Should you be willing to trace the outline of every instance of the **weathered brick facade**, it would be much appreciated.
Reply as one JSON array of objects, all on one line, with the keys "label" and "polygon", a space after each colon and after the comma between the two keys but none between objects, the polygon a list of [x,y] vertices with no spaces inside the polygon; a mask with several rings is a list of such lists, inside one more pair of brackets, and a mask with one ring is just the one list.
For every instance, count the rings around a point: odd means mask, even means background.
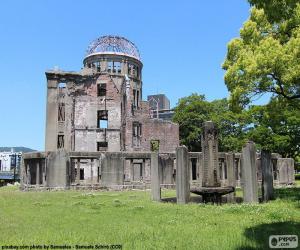
[{"label": "weathered brick facade", "polygon": [[118,37],[109,38],[109,48],[125,42],[132,49],[124,52],[107,50],[97,50],[95,46],[89,51],[83,62],[85,67],[79,72],[68,72],[59,70],[47,71],[47,110],[46,133],[46,151],[55,151],[63,148],[69,151],[84,151],[88,152],[101,151],[150,151],[153,147],[153,140],[158,145],[161,152],[172,152],[179,144],[179,126],[173,122],[150,118],[149,103],[142,100],[142,65],[137,48],[130,42],[124,38]]}]

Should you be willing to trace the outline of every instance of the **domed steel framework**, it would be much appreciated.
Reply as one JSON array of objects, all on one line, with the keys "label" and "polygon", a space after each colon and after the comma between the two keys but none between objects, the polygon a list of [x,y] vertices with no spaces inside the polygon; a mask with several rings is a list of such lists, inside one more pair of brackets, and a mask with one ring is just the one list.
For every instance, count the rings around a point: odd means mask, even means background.
[{"label": "domed steel framework", "polygon": [[135,44],[123,37],[119,36],[102,36],[92,42],[89,46],[86,52],[86,57],[87,57],[94,54],[103,54],[107,53],[120,54],[124,54],[128,56],[133,57],[139,60],[141,60],[139,51]]}]

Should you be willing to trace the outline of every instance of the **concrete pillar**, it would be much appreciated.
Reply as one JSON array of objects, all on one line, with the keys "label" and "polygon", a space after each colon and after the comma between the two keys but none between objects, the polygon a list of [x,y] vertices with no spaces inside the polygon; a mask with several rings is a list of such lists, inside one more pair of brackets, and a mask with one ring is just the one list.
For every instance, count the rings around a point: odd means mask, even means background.
[{"label": "concrete pillar", "polygon": [[133,159],[130,159],[130,168],[129,166],[130,172],[130,181],[133,182],[134,180],[134,168]]},{"label": "concrete pillar", "polygon": [[262,196],[264,201],[266,201],[274,199],[273,188],[273,179],[272,168],[271,153],[268,151],[264,151],[264,149],[261,153],[261,159],[262,179]]},{"label": "concrete pillar", "polygon": [[241,157],[238,157],[237,160],[237,179],[239,183],[239,186],[241,186]]},{"label": "concrete pillar", "polygon": [[76,181],[79,185],[80,183],[80,158],[78,158],[76,163],[77,165],[76,166],[77,170]]},{"label": "concrete pillar", "polygon": [[37,160],[36,165],[36,186],[39,187],[40,183],[40,164],[39,160]]},{"label": "concrete pillar", "polygon": [[[227,168],[227,174],[228,186],[236,187],[235,167],[235,155],[232,153],[226,153],[225,156],[225,161]],[[228,194],[227,199],[230,202],[235,202],[235,192]]]},{"label": "concrete pillar", "polygon": [[202,186],[203,173],[202,162],[202,156],[199,154],[197,158],[197,175],[198,183]]},{"label": "concrete pillar", "polygon": [[42,164],[42,184],[45,188],[46,184],[46,174],[47,162],[45,158],[43,161],[44,164]]},{"label": "concrete pillar", "polygon": [[242,149],[242,155],[241,164],[242,170],[243,190],[243,194],[244,202],[252,203],[253,202],[258,202],[257,178],[256,161],[256,148],[254,142],[248,141]]},{"label": "concrete pillar", "polygon": [[190,196],[190,178],[189,161],[188,150],[185,146],[181,146],[176,148],[176,165],[177,163],[176,170],[176,189],[177,203],[180,204],[185,204],[189,202]]},{"label": "concrete pillar", "polygon": [[106,152],[102,157],[101,176],[102,177],[101,182],[103,187],[107,187],[118,188],[122,185],[124,184],[124,165],[123,163],[124,159],[121,152],[113,152],[115,153],[110,152],[110,153]]},{"label": "concrete pillar", "polygon": [[214,123],[210,121],[208,121],[203,123],[203,132],[201,137],[202,151],[202,156],[203,164],[202,162],[203,170],[203,184],[201,184],[205,187],[216,187],[221,186],[219,170],[218,153],[218,132],[216,127]]},{"label": "concrete pillar", "polygon": [[57,150],[57,128],[58,112],[57,91],[57,84],[58,84],[57,80],[47,79],[47,95],[46,116],[46,129],[45,150],[48,151],[53,151]]},{"label": "concrete pillar", "polygon": [[22,190],[24,189],[24,185],[26,182],[26,174],[25,163],[23,157],[21,159],[21,164],[20,175],[21,173],[20,180],[20,189]]},{"label": "concrete pillar", "polygon": [[279,174],[278,178],[279,180],[279,184],[284,185],[286,185],[294,183],[294,160],[290,158],[278,158],[277,163]]},{"label": "concrete pillar", "polygon": [[153,152],[152,154],[151,152],[151,199],[155,201],[159,201],[161,200],[161,196],[160,179],[161,179],[160,174],[161,172],[159,168],[160,167],[159,160],[159,156],[157,152]]},{"label": "concrete pillar", "polygon": [[92,185],[93,183],[93,171],[94,163],[94,159],[91,159],[91,181],[90,179],[91,183]]},{"label": "concrete pillar", "polygon": [[30,175],[30,166],[31,165],[27,164],[26,179],[26,183],[28,186],[31,182]]},{"label": "concrete pillar", "polygon": [[69,182],[69,170],[68,166],[69,166],[70,159],[66,151],[64,150],[60,150],[55,152],[50,152],[47,157],[47,173],[46,171],[47,179],[47,187],[54,188],[69,188],[70,183]]}]

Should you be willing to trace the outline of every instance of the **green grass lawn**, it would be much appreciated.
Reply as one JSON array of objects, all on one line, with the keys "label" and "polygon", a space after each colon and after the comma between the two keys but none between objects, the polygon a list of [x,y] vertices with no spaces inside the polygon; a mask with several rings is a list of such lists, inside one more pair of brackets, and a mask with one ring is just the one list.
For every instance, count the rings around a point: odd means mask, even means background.
[{"label": "green grass lawn", "polygon": [[[65,244],[70,245],[121,244],[124,249],[268,249],[268,239],[271,234],[297,234],[300,239],[300,187],[281,189],[276,190],[277,200],[263,204],[227,204],[220,206],[199,204],[177,205],[173,203],[159,203],[150,201],[150,193],[145,191],[103,192],[62,191],[58,192],[22,192],[13,187],[2,187],[0,191],[0,246],[7,245],[30,245],[34,244],[59,245]],[[170,197],[175,196],[175,191],[163,191],[163,197]]]}]

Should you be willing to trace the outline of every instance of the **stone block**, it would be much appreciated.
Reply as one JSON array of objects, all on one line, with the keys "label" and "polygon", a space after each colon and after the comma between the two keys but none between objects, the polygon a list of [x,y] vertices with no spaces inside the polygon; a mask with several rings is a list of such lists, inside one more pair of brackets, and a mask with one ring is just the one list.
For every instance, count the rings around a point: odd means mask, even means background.
[{"label": "stone block", "polygon": [[262,180],[262,196],[264,201],[266,201],[274,199],[273,184],[273,173],[272,168],[271,153],[268,151],[264,151],[264,149],[261,153],[261,160]]},{"label": "stone block", "polygon": [[160,168],[159,160],[159,156],[157,152],[151,154],[151,199],[155,201],[160,201],[161,199],[161,194],[160,181],[161,177],[160,176],[161,172],[159,168]]},{"label": "stone block", "polygon": [[244,202],[252,203],[254,202],[258,202],[257,178],[256,159],[256,148],[254,143],[250,141],[246,143],[246,144],[242,149],[242,153],[241,164],[242,172],[243,190],[243,194]]},{"label": "stone block", "polygon": [[190,171],[189,166],[190,168],[189,161],[188,150],[185,146],[181,146],[176,149],[176,191],[177,203],[180,204],[185,204],[189,202],[190,196]]}]

